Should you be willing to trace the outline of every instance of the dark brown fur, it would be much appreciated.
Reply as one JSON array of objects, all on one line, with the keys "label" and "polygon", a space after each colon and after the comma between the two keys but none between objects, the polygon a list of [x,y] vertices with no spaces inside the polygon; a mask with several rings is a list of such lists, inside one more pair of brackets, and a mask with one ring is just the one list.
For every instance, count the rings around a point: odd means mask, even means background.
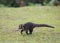
[{"label": "dark brown fur", "polygon": [[[19,25],[19,29],[21,29],[21,35],[23,31],[25,31],[27,35],[30,34],[32,34],[34,28],[37,27],[48,27],[53,28],[55,27],[45,24],[37,24],[30,22],[26,22],[28,23],[22,24]],[[30,33],[28,33],[28,32],[29,32]]]}]

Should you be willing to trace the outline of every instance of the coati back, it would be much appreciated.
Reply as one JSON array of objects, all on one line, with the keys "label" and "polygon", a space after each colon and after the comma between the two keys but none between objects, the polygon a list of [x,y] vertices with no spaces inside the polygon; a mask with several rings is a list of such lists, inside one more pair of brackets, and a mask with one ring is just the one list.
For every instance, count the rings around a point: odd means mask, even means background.
[{"label": "coati back", "polygon": [[[22,24],[19,25],[19,29],[23,29],[21,31],[21,35],[23,31],[25,31],[27,35],[30,34],[32,34],[34,28],[37,27],[46,27],[53,28],[55,27],[45,24],[37,24],[30,22],[26,22],[28,23]],[[29,30],[29,33],[28,32]]]}]

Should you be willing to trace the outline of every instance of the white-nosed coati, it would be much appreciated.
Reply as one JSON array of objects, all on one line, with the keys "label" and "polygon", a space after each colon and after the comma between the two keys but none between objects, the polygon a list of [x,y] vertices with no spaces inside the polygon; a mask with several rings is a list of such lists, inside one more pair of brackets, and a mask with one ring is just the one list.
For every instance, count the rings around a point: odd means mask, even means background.
[{"label": "white-nosed coati", "polygon": [[[30,22],[26,22],[28,23],[22,24],[19,25],[19,29],[21,29],[21,35],[23,31],[25,31],[27,35],[30,34],[32,34],[33,30],[33,28],[38,27],[48,27],[53,28],[55,27],[45,24],[37,24]],[[28,32],[29,30],[29,33]]]}]

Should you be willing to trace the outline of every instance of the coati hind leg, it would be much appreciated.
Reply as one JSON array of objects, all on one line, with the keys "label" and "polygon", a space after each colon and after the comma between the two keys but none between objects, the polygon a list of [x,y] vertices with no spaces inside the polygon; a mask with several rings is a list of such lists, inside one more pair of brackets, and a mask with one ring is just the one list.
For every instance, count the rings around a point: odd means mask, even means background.
[{"label": "coati hind leg", "polygon": [[29,29],[29,34],[32,34],[33,30],[34,29]]},{"label": "coati hind leg", "polygon": [[26,31],[25,29],[26,34],[28,35],[29,34],[27,29]]}]

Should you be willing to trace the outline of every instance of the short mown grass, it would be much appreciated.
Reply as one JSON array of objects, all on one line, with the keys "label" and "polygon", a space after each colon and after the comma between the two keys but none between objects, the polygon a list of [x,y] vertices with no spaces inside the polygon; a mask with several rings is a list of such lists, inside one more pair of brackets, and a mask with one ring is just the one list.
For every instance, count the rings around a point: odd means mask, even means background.
[{"label": "short mown grass", "polygon": [[[4,7],[0,8],[0,43],[60,43],[60,6],[55,7],[57,6],[29,6],[27,7],[13,8]],[[53,26],[56,28],[50,28],[44,27],[38,28],[40,27],[35,28],[32,35],[26,35],[24,32],[22,36],[19,31],[16,31],[17,28],[18,30],[18,25],[23,23],[23,24],[27,22],[31,22],[41,24],[48,24]]]}]

